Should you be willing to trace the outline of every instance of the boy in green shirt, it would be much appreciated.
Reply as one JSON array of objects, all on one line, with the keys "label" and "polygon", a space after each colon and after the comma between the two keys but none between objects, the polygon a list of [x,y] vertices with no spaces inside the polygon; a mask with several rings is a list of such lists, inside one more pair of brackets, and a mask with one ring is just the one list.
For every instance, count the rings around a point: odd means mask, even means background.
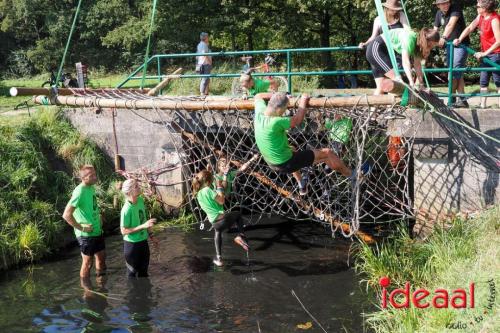
[{"label": "boy in green shirt", "polygon": [[[300,169],[321,163],[325,163],[333,170],[340,172],[341,174],[354,180],[356,176],[330,148],[323,148],[311,150],[295,151],[289,146],[287,135],[287,131],[292,128],[299,126],[304,119],[309,99],[309,96],[304,94],[300,99],[298,110],[293,117],[283,117],[284,112],[287,110],[289,101],[285,93],[262,93],[255,96],[255,111],[254,122],[255,138],[257,146],[264,159],[272,169],[280,173],[292,174],[297,181],[299,186],[299,195],[307,195],[307,187],[306,178],[301,176]],[[362,169],[363,173],[368,174],[370,167],[366,162]],[[270,102],[266,105],[266,99]]]},{"label": "boy in green shirt", "polygon": [[104,275],[106,270],[105,259],[105,244],[102,229],[102,224],[94,186],[97,181],[97,177],[94,167],[90,165],[85,165],[80,168],[80,177],[82,181],[74,190],[72,196],[65,209],[63,217],[73,228],[79,244],[82,257],[82,265],[80,271],[80,277],[85,278],[89,277],[92,264],[92,259],[95,258],[97,276]]},{"label": "boy in green shirt", "polygon": [[271,91],[278,91],[278,82],[271,78],[267,80],[258,79],[254,79],[250,74],[242,74],[240,77],[240,83],[242,87],[246,92],[246,96],[251,97],[255,96],[256,94]]}]

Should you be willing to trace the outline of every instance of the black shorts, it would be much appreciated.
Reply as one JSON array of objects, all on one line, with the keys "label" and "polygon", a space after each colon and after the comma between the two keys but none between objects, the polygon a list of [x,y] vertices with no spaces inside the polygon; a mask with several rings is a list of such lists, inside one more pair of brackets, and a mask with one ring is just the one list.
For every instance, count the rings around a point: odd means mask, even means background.
[{"label": "black shorts", "polygon": [[367,45],[366,53],[366,57],[371,66],[372,72],[375,78],[379,78],[384,77],[385,73],[389,72],[392,68],[392,66],[387,47],[385,42],[381,35],[380,35]]},{"label": "black shorts", "polygon": [[95,237],[77,237],[77,240],[79,244],[81,253],[88,256],[93,256],[97,253],[105,249],[105,244],[104,237],[102,236],[99,236]]},{"label": "black shorts", "polygon": [[294,152],[293,153],[292,157],[287,161],[281,164],[277,165],[270,165],[271,169],[280,173],[290,174],[303,168],[306,167],[312,166],[314,161],[314,152],[311,150],[306,150],[302,151]]}]

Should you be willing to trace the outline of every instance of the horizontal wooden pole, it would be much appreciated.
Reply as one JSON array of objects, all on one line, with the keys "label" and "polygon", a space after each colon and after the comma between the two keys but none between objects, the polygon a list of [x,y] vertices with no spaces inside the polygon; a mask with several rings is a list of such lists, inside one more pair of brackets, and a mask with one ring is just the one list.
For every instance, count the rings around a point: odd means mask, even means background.
[{"label": "horizontal wooden pole", "polygon": [[[34,102],[40,104],[63,105],[81,107],[95,107],[125,109],[178,109],[190,111],[207,110],[254,110],[254,100],[248,100],[229,98],[209,98],[205,99],[201,98],[194,100],[193,97],[172,96],[168,98],[157,98],[137,99],[117,98],[89,96],[59,96],[49,98],[45,96],[35,96]],[[311,98],[309,102],[309,107],[317,108],[330,107],[376,106],[377,105],[392,105],[400,102],[400,98],[393,95],[381,95],[377,96],[363,96],[347,97]],[[291,98],[288,108],[292,108],[298,104],[298,98]]]},{"label": "horizontal wooden pole", "polygon": [[[58,94],[61,96],[79,95],[92,94],[117,93],[124,92],[129,92],[145,94],[149,92],[150,89],[146,88],[147,89],[124,89],[106,88],[98,89],[76,88],[58,88]],[[44,88],[12,87],[10,90],[10,95],[14,97],[17,96],[30,96],[39,95],[50,96],[50,88]]]}]

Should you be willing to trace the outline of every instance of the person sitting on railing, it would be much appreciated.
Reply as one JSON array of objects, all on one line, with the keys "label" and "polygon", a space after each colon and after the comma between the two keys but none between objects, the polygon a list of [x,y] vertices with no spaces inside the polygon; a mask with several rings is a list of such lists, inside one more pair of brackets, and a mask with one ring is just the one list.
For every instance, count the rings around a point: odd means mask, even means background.
[{"label": "person sitting on railing", "polygon": [[[447,41],[452,41],[458,37],[466,27],[465,21],[462,9],[459,5],[454,3],[452,4],[450,0],[436,0],[435,4],[439,9],[435,15],[434,30],[438,31],[440,27],[444,28],[439,44],[441,47],[445,47],[446,51],[447,66],[450,66],[450,47],[445,45]],[[465,67],[467,58],[467,51],[463,48],[455,47],[453,50],[453,68],[461,68]],[[458,72],[453,72],[452,87],[452,92],[455,93],[464,94],[465,83],[462,72],[456,71]],[[455,107],[469,107],[468,103],[465,97],[458,97],[453,105]],[[465,45],[469,45],[470,42],[468,36],[461,42]]]},{"label": "person sitting on railing", "polygon": [[[473,55],[479,60],[487,58],[493,62],[500,65],[500,16],[496,11],[497,4],[495,0],[477,0],[477,8],[478,16],[471,23],[453,43],[456,46],[462,43],[469,34],[479,27],[480,33],[481,52],[477,52]],[[490,76],[493,76],[493,80],[497,88],[497,91],[500,95],[500,71],[482,71],[480,74],[480,90],[481,94],[487,94]],[[481,108],[486,108],[486,97],[481,97]],[[481,60],[481,67],[490,67],[490,65]],[[500,106],[500,96],[498,102]]]},{"label": "person sitting on railing", "polygon": [[[402,10],[401,2],[398,0],[389,0],[381,5],[384,7],[384,12],[387,23],[389,29],[406,28],[410,28],[407,18],[405,14]],[[381,19],[378,15],[374,20],[373,25],[372,34],[368,40],[359,44],[359,48],[364,48],[378,36],[382,34],[382,28]]]},{"label": "person sitting on railing", "polygon": [[[262,93],[255,96],[255,113],[254,122],[255,138],[257,146],[263,158],[270,167],[274,171],[284,174],[292,174],[298,183],[299,189],[299,194],[303,196],[307,194],[307,177],[302,176],[300,170],[320,163],[326,163],[330,169],[340,172],[343,176],[351,178],[353,180],[357,179],[355,172],[348,168],[340,158],[329,148],[323,148],[311,150],[293,151],[288,142],[287,131],[292,128],[297,127],[301,124],[304,119],[310,97],[307,95],[302,95],[298,105],[298,110],[293,117],[284,117],[283,115],[288,107],[289,100],[286,93],[278,92],[276,93]],[[370,170],[369,164],[365,163],[362,168],[363,174],[367,174]],[[266,104],[266,100],[270,101]]]},{"label": "person sitting on railing", "polygon": [[[439,33],[431,28],[423,28],[418,34],[414,31],[407,29],[393,29],[389,31],[390,44],[396,53],[400,54],[402,57],[404,71],[411,87],[415,87],[415,81],[412,74],[412,66],[409,58],[413,56],[413,64],[416,74],[416,85],[423,85],[423,74],[421,64],[421,59],[427,59],[430,53],[431,49],[439,44]],[[380,35],[368,45],[366,52],[367,59],[371,66],[376,85],[376,89],[373,95],[380,95],[385,90],[383,88],[387,80],[389,84],[396,78],[389,55],[386,41],[384,36]]]},{"label": "person sitting on railing", "polygon": [[262,93],[272,91],[278,91],[278,82],[271,78],[266,79],[266,80],[254,78],[252,76],[250,73],[245,73],[240,76],[240,83],[245,92],[245,97],[252,97],[259,93]]}]

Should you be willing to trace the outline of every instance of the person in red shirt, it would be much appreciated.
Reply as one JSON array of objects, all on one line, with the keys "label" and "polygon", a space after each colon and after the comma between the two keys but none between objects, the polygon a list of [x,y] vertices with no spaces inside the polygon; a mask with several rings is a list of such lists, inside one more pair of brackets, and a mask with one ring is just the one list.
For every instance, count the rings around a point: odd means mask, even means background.
[{"label": "person in red shirt", "polygon": [[[473,31],[479,27],[480,32],[481,52],[477,52],[473,55],[479,60],[485,58],[487,58],[500,65],[500,16],[496,11],[497,4],[495,0],[478,0],[477,5],[477,11],[479,15],[474,20],[462,33],[459,38],[455,39],[453,43],[457,46]],[[493,76],[493,80],[500,94],[500,71],[487,72],[483,71],[480,75],[480,89],[481,93],[487,93],[490,76]],[[481,97],[481,106],[482,108],[486,107],[486,97]],[[490,66],[482,61],[480,67],[488,67]],[[499,106],[500,104],[500,96],[499,99]]]}]

